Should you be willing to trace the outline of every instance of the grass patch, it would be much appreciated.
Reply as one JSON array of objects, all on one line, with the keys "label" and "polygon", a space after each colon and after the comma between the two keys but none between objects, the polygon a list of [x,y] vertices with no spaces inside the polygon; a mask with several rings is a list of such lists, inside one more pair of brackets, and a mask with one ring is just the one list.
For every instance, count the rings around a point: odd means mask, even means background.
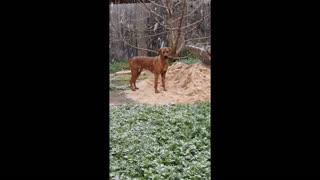
[{"label": "grass patch", "polygon": [[173,179],[210,179],[210,103],[196,103],[189,105],[159,105],[155,106],[151,105],[122,105],[117,107],[113,107],[110,111],[110,176],[114,179]]},{"label": "grass patch", "polygon": [[124,60],[114,60],[112,63],[111,62],[109,67],[110,73],[114,73],[119,71],[128,70],[129,70],[128,60],[126,59],[122,59]]},{"label": "grass patch", "polygon": [[128,75],[110,75],[110,79],[109,90],[112,91],[128,90],[130,87],[129,82],[130,76]]},{"label": "grass patch", "polygon": [[[131,77],[131,75],[110,75],[110,83],[109,90],[111,91],[115,91],[126,90],[130,89],[130,86],[129,81]],[[142,74],[141,74],[138,79],[138,81],[141,80],[147,79],[147,76]]]}]

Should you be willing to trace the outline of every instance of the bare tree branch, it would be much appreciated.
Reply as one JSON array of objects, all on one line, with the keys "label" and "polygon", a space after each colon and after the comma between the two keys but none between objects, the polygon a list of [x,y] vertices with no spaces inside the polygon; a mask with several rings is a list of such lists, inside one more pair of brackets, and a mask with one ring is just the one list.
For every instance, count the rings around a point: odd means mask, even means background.
[{"label": "bare tree branch", "polygon": [[[206,17],[207,18],[210,14],[210,13],[198,21],[192,24],[192,25],[197,24],[195,23],[200,23],[198,25],[188,31],[189,32],[184,33],[184,35],[189,33],[193,31],[195,29],[199,27]],[[191,24],[189,25],[187,26],[191,26]]]},{"label": "bare tree branch", "polygon": [[[181,14],[181,18],[179,23],[178,32],[176,39],[176,43],[174,49],[177,50],[177,48],[179,40],[181,33],[181,28],[184,15],[185,10],[186,0],[183,0],[183,4],[181,8],[181,12],[182,10]],[[178,53],[177,51],[176,53]]]},{"label": "bare tree branch", "polygon": [[201,19],[195,22],[184,27],[181,28],[184,29],[188,27],[192,26],[203,21],[205,21],[203,20],[210,16],[210,12],[209,14],[205,16]]},{"label": "bare tree branch", "polygon": [[[153,11],[149,8],[147,6],[145,3],[145,1],[139,0],[140,3],[137,3],[140,7],[142,3],[143,4],[145,8],[143,8],[145,12],[147,12],[156,20],[158,24],[167,29],[171,27],[169,25],[169,27],[164,24],[163,24],[153,15],[157,15],[156,16],[161,18],[161,21],[162,19],[164,23],[165,22],[164,18],[160,15]],[[167,6],[166,9],[168,10]]]},{"label": "bare tree branch", "polygon": [[181,50],[185,45],[185,41],[183,42],[181,42],[181,44],[179,48],[178,48],[176,52],[177,52],[178,55]]},{"label": "bare tree branch", "polygon": [[[193,23],[183,27],[180,28],[183,29],[184,29],[194,25],[198,23],[200,23],[209,16],[210,16],[210,12],[209,14],[197,21]],[[168,32],[169,31],[179,30],[179,28],[167,28]]]},{"label": "bare tree branch", "polygon": [[150,1],[153,5],[163,8],[167,8],[165,6],[158,4],[150,0]]},{"label": "bare tree branch", "polygon": [[177,5],[181,4],[182,2],[181,1],[179,2],[175,5],[174,5],[173,9],[175,9]]},{"label": "bare tree branch", "polygon": [[140,48],[129,43],[121,36],[121,32],[120,32],[116,29],[112,23],[111,24],[114,28],[114,30],[118,32],[120,37],[118,38],[121,38],[124,43],[130,46],[139,50],[152,52],[157,53],[159,52],[152,50],[148,49]]},{"label": "bare tree branch", "polygon": [[[141,19],[131,19],[130,17],[130,21],[139,22],[139,21],[143,21],[151,17],[150,15],[146,17],[144,17]],[[128,19],[127,18],[123,18],[123,22],[126,23],[130,23]]]},{"label": "bare tree branch", "polygon": [[[125,40],[136,39],[144,38],[157,36],[161,34],[167,33],[169,31],[165,31],[163,32],[151,35],[142,36],[138,37],[124,37]],[[113,42],[121,41],[123,40],[117,40]],[[117,38],[119,37],[114,37]]]},{"label": "bare tree branch", "polygon": [[189,39],[185,42],[187,42],[195,40],[206,39],[211,37],[212,36],[206,36],[208,37],[203,37],[197,38]]},{"label": "bare tree branch", "polygon": [[121,36],[121,32],[118,30],[116,28],[113,23],[110,22],[111,25],[113,29],[117,34],[118,32],[120,37]]},{"label": "bare tree branch", "polygon": [[139,2],[143,4],[150,14],[154,17],[156,21],[158,21],[159,24],[162,25],[153,15],[153,14],[156,15],[156,16],[161,18],[161,20],[164,20],[164,18],[160,15],[151,10],[145,3],[145,1],[139,0]]},{"label": "bare tree branch", "polygon": [[201,44],[199,45],[204,44],[210,44],[210,42],[206,42],[200,43],[197,42],[196,44]]},{"label": "bare tree branch", "polygon": [[166,0],[166,8],[168,12],[168,14],[172,16],[173,3],[172,0]]},{"label": "bare tree branch", "polygon": [[[173,2],[169,0],[164,0],[166,1],[166,5],[167,9],[166,9],[168,14],[168,18],[167,23],[168,24],[170,29],[174,28],[172,27],[173,25],[173,16],[172,12]],[[169,43],[169,47],[174,47],[174,35],[172,31],[169,34],[169,40],[168,38]],[[172,53],[174,53],[173,50]]]},{"label": "bare tree branch", "polygon": [[164,18],[162,16],[155,12],[151,10],[150,11],[150,12],[158,17],[162,20],[164,20]]},{"label": "bare tree branch", "polygon": [[136,21],[134,22],[138,21],[142,21],[150,17],[151,16],[147,16],[147,17],[141,19],[135,20],[137,19],[129,19],[132,21]]},{"label": "bare tree branch", "polygon": [[139,50],[153,52],[154,53],[158,53],[158,52],[153,50],[141,48],[135,46],[131,44],[124,40],[123,40],[125,44],[129,45],[130,46]]},{"label": "bare tree branch", "polygon": [[[195,12],[197,12],[195,11],[199,9],[197,8],[200,8],[203,3],[202,1],[199,5],[200,6],[198,6],[191,12],[185,16],[184,15],[185,18],[191,15]],[[176,21],[182,18],[180,17],[174,20],[175,21]]]},{"label": "bare tree branch", "polygon": [[116,39],[119,38],[111,34],[109,36],[110,38],[114,38]]}]

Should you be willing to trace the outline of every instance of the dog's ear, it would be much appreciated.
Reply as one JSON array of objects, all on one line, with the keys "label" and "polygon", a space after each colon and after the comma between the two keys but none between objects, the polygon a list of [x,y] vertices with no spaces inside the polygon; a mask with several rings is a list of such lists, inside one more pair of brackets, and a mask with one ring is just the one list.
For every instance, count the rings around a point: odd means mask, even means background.
[{"label": "dog's ear", "polygon": [[160,53],[158,54],[162,54],[162,48],[160,48],[158,52]]},{"label": "dog's ear", "polygon": [[168,51],[171,52],[171,50],[168,46]]}]

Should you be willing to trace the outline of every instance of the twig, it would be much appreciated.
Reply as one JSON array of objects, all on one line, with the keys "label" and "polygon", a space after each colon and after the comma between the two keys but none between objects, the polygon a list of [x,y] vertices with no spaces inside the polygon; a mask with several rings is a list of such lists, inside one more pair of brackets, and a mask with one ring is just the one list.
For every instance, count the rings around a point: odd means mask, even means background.
[{"label": "twig", "polygon": [[174,10],[176,6],[182,3],[180,2],[182,1],[178,2],[176,5],[175,4],[173,8]]},{"label": "twig", "polygon": [[[135,39],[139,39],[143,38],[152,37],[162,34],[169,32],[167,31],[163,32],[157,34],[149,35],[138,37],[124,37],[125,40]],[[116,40],[112,42],[118,42],[123,40]],[[117,38],[119,37],[115,37],[113,38]]]},{"label": "twig", "polygon": [[188,42],[190,41],[204,39],[212,37],[210,36],[206,36],[208,37],[203,37],[190,39],[189,39],[185,41]]},{"label": "twig", "polygon": [[150,17],[151,16],[149,16],[145,17],[146,18],[135,20],[137,19],[129,19],[132,21],[136,21],[134,22],[141,21],[142,21]]},{"label": "twig", "polygon": [[122,37],[120,32],[116,29],[112,23],[111,24],[114,28],[114,30],[118,32],[120,37],[124,43],[130,46],[139,50],[153,52],[154,53],[158,53],[157,51],[141,48],[140,48],[129,43]]},{"label": "twig", "polygon": [[157,15],[159,17],[163,20],[164,20],[163,17],[162,17],[158,14],[153,11],[150,10],[147,6],[144,1],[140,0],[139,0],[140,4],[141,2],[149,12],[160,25],[165,27],[165,25],[161,24],[158,19],[153,16],[153,14]]},{"label": "twig", "polygon": [[182,27],[182,29],[184,29],[191,26],[203,21],[205,20],[203,19],[206,19],[209,15],[210,17],[210,13],[201,19],[193,23],[188,25],[189,26]]},{"label": "twig", "polygon": [[204,17],[200,20],[192,24],[194,24],[200,22],[199,24],[190,30],[188,32],[184,33],[184,35],[189,33],[193,31],[195,29],[199,27],[204,20],[204,19],[210,15],[210,12],[208,15]]},{"label": "twig", "polygon": [[[200,23],[210,15],[210,12],[209,14],[197,21],[193,23],[183,27],[180,29],[184,29],[194,25],[198,23]],[[178,30],[180,28],[166,28],[170,31]]]},{"label": "twig", "polygon": [[156,51],[148,49],[140,48],[131,44],[124,40],[123,40],[125,44],[126,44],[130,46],[139,50],[151,52],[155,53],[159,53]]},{"label": "twig", "polygon": [[[191,12],[185,16],[183,17],[187,17],[191,15],[200,7],[201,7],[201,6],[203,3],[204,2],[200,3],[198,7],[197,7]],[[176,21],[180,19],[182,17],[178,18],[175,20],[173,21]]]},{"label": "twig", "polygon": [[159,7],[166,8],[165,6],[158,4],[150,0],[150,2],[154,5]]}]

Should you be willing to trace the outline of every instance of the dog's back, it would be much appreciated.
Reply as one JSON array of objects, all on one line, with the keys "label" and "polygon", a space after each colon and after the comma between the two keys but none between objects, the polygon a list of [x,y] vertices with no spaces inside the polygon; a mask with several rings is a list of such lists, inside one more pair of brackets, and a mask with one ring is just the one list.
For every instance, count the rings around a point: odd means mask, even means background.
[{"label": "dog's back", "polygon": [[154,62],[157,58],[158,57],[151,57],[141,56],[137,56],[135,57],[134,57],[130,59],[129,60],[129,65],[130,69],[133,68],[144,68],[152,72],[153,72]]}]

